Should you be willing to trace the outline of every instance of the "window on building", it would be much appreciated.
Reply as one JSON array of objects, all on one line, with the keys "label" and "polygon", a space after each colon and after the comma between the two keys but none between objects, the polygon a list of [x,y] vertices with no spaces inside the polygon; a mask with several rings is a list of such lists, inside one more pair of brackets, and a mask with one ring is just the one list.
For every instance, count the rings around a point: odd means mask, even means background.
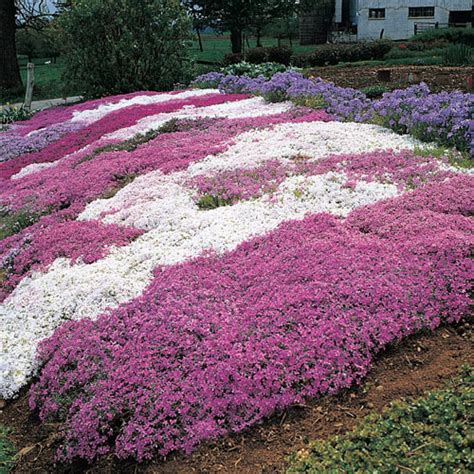
[{"label": "window on building", "polygon": [[369,19],[384,19],[385,17],[385,8],[373,8],[369,9]]},{"label": "window on building", "polygon": [[430,17],[434,17],[435,15],[435,7],[410,7],[408,16],[411,18]]}]

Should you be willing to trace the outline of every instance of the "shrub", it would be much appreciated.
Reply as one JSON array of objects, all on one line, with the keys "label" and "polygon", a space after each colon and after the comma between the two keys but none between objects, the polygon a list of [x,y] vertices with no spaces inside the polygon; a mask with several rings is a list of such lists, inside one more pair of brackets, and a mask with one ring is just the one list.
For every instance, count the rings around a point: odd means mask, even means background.
[{"label": "shrub", "polygon": [[246,51],[244,56],[246,61],[253,64],[261,64],[267,62],[268,62],[268,48],[259,47],[257,48],[250,49]]},{"label": "shrub", "polygon": [[268,61],[271,62],[276,63],[287,66],[291,63],[292,51],[289,47],[285,46],[281,46],[279,47],[272,47],[268,48]]},{"label": "shrub", "polygon": [[292,51],[289,47],[285,46],[276,46],[274,47],[259,47],[247,50],[244,55],[245,61],[254,64],[260,64],[270,62],[281,64],[287,66],[291,63]]},{"label": "shrub", "polygon": [[87,96],[96,96],[151,89],[170,90],[178,82],[186,82],[190,79],[191,65],[187,41],[190,37],[190,22],[182,9],[178,0],[153,0],[138,3],[132,0],[82,0],[60,18],[65,46],[66,70],[65,79],[80,84]]},{"label": "shrub", "polygon": [[428,43],[433,41],[444,40],[450,43],[463,44],[474,47],[474,28],[442,28],[440,29],[429,29],[417,35],[413,36],[410,40],[412,42]]},{"label": "shrub", "polygon": [[291,64],[296,67],[301,68],[305,68],[310,67],[311,59],[311,54],[309,53],[303,53],[301,54],[293,55],[292,57]]},{"label": "shrub", "polygon": [[299,55],[293,58],[293,65],[300,67],[334,65],[340,62],[353,62],[367,60],[378,60],[383,59],[386,54],[391,50],[392,44],[387,41],[377,41],[369,43],[360,43],[347,45],[333,44],[323,45],[317,48],[314,52],[303,55]]},{"label": "shrub", "polygon": [[225,66],[229,66],[230,65],[239,63],[243,61],[244,57],[242,53],[229,53],[224,56],[222,64]]},{"label": "shrub", "polygon": [[393,45],[390,41],[384,40],[380,40],[369,44],[373,54],[373,59],[384,59],[385,55],[390,52],[391,48],[392,50]]},{"label": "shrub", "polygon": [[397,401],[392,403],[389,408],[380,415],[370,415],[351,432],[323,441],[317,441],[291,458],[291,465],[287,473],[330,472],[418,472],[422,473],[437,472],[472,472],[474,462],[469,444],[470,423],[474,422],[473,412],[468,409],[474,401],[474,372],[472,368],[465,368],[458,380],[442,390],[433,391],[414,401]]},{"label": "shrub", "polygon": [[445,65],[452,66],[465,66],[474,63],[474,49],[464,44],[454,44],[446,48],[443,55],[443,61]]},{"label": "shrub", "polygon": [[424,41],[416,41],[412,39],[406,45],[408,50],[413,51],[424,51],[432,49],[440,48],[444,48],[450,44],[446,39],[435,39],[437,40],[422,42]]},{"label": "shrub", "polygon": [[423,59],[435,56],[442,56],[446,48],[435,48],[419,50],[405,49],[401,49],[393,48],[387,55],[386,53],[385,59],[395,59],[414,58],[418,58]]}]

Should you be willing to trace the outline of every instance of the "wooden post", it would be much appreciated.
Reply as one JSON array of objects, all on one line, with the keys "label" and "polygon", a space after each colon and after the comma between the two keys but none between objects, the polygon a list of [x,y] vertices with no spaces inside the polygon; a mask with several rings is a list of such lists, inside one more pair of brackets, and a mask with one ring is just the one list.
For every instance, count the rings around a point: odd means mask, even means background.
[{"label": "wooden post", "polygon": [[474,74],[470,74],[466,79],[466,86],[468,91],[473,91],[474,87],[473,89],[474,78]]},{"label": "wooden post", "polygon": [[32,98],[33,94],[34,82],[34,63],[28,63],[27,66],[27,81],[25,98],[24,107],[27,111],[31,111]]}]

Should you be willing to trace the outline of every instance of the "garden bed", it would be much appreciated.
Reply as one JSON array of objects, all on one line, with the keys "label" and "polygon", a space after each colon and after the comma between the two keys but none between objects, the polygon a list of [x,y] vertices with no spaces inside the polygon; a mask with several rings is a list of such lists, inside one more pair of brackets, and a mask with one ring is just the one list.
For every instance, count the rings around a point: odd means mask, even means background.
[{"label": "garden bed", "polygon": [[[104,462],[111,459],[146,461],[197,449],[200,444],[246,430],[285,410],[322,396],[334,395],[363,382],[378,354],[398,341],[447,324],[458,324],[468,313],[470,301],[468,277],[472,274],[472,174],[457,167],[458,156],[470,150],[467,112],[472,97],[460,93],[435,95],[424,86],[394,93],[374,103],[361,93],[290,73],[275,74],[271,80],[211,74],[196,81],[202,86],[211,81],[227,92],[206,88],[164,93],[140,92],[44,111],[1,132],[2,153],[0,161],[0,318],[1,336],[0,395],[7,400],[20,395],[20,402],[8,402],[7,421],[28,395],[32,421],[41,418],[40,437],[56,436],[47,449],[56,449],[57,463]],[[460,151],[436,149],[420,140],[435,139]]]},{"label": "garden bed", "polygon": [[[407,87],[420,82],[425,82],[431,90],[436,92],[443,91],[452,91],[456,90],[469,91],[468,82],[471,77],[471,92],[472,90],[472,78],[474,74],[474,67],[419,66],[389,66],[385,65],[373,66],[368,65],[362,66],[348,64],[343,67],[339,66],[330,66],[319,68],[315,68],[308,71],[308,75],[322,78],[322,79],[333,82],[337,85],[343,87],[350,87],[360,89],[376,86],[384,86],[388,89],[401,88]],[[391,81],[387,82],[379,79],[378,74],[380,70],[391,70]]]},{"label": "garden bed", "polygon": [[55,425],[42,425],[37,418],[30,415],[26,391],[0,415],[0,423],[12,427],[15,433],[11,437],[18,449],[31,448],[20,460],[15,469],[15,473],[48,472],[126,473],[132,471],[139,473],[187,473],[191,472],[256,473],[266,474],[280,472],[287,466],[288,456],[306,447],[309,441],[321,439],[350,430],[367,414],[378,413],[392,401],[405,397],[411,398],[421,396],[424,392],[441,387],[455,376],[463,364],[474,362],[472,327],[465,323],[459,326],[439,329],[433,333],[410,338],[389,348],[375,363],[363,385],[346,391],[335,397],[328,397],[284,410],[263,424],[241,434],[230,436],[218,442],[202,446],[190,456],[173,455],[166,461],[153,462],[138,466],[132,462],[116,462],[112,457],[108,457],[89,467],[80,464],[64,467],[55,466],[54,455],[59,440]]}]

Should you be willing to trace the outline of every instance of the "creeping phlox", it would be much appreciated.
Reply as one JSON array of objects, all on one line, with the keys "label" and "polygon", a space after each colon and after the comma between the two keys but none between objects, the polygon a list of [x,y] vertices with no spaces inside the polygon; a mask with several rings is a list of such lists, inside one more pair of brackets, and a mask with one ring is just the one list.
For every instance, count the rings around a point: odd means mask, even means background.
[{"label": "creeping phlox", "polygon": [[441,159],[414,155],[421,142],[377,125],[335,121],[329,114],[284,102],[270,103],[244,93],[222,94],[215,90],[137,93],[46,111],[0,134],[0,143],[10,143],[0,162],[0,397],[11,398],[36,375],[40,376],[31,389],[30,403],[43,419],[57,418],[63,424],[65,440],[57,454],[60,460],[89,459],[108,452],[145,459],[177,449],[189,450],[202,440],[248,427],[277,409],[319,394],[332,393],[361,379],[369,369],[373,355],[390,342],[422,329],[461,319],[469,305],[467,279],[473,268],[468,254],[473,243],[472,204],[473,177],[458,172]]}]

